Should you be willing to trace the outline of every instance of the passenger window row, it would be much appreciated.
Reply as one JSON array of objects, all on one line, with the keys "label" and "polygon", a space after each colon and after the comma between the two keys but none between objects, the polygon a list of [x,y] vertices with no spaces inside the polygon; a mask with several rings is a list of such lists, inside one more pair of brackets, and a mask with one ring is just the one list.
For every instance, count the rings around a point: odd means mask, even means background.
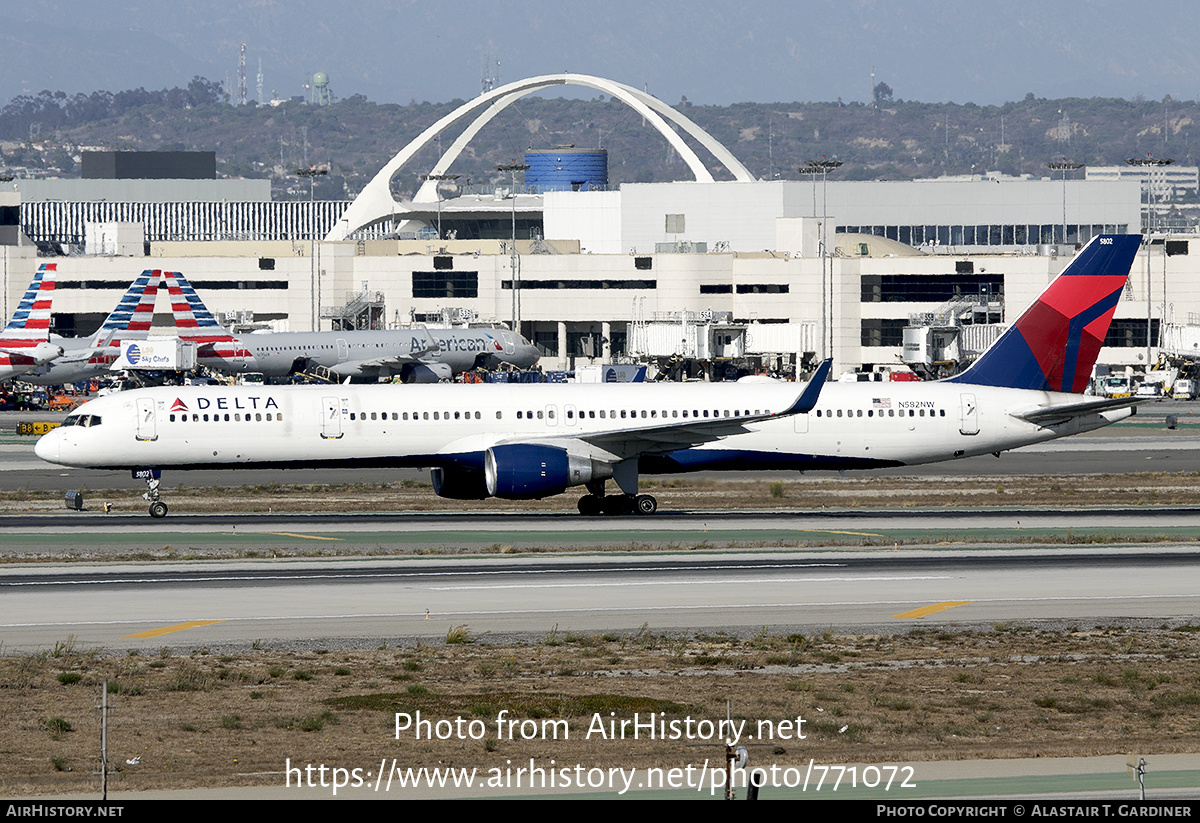
[{"label": "passenger window row", "polygon": [[[239,413],[210,414],[190,413],[190,422],[279,422],[283,420],[283,413],[273,412],[264,413],[260,412],[253,413],[247,412],[244,417]],[[170,413],[169,422],[189,422],[189,415]]]},{"label": "passenger window row", "polygon": [[898,417],[946,417],[946,409],[900,409],[898,415],[895,409],[879,410],[871,409],[865,410],[865,416],[863,409],[851,410],[819,410],[816,411],[816,417],[835,417],[839,418],[846,417],[887,417],[891,418]]},{"label": "passenger window row", "polygon": [[[760,409],[728,410],[693,409],[689,410],[646,409],[596,410],[576,410],[568,408],[565,413],[568,420],[601,419],[709,419],[739,417],[769,413]],[[349,412],[350,421],[418,421],[482,420],[482,414],[478,411],[446,411],[420,412]],[[517,420],[556,420],[557,413],[555,408],[540,410],[519,410],[515,412]],[[497,410],[496,419],[503,419],[503,412]]]}]

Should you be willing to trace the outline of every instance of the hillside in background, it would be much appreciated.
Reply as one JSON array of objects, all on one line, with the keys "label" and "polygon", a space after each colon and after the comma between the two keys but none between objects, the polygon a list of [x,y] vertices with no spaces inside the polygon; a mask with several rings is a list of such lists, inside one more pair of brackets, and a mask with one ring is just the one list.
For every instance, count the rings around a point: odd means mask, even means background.
[{"label": "hillside in background", "polygon": [[[1048,177],[1047,162],[1064,157],[1091,165],[1113,165],[1149,153],[1174,159],[1177,164],[1197,165],[1189,137],[1200,112],[1197,102],[1080,98],[1049,100],[1032,96],[999,106],[890,100],[890,89],[880,87],[876,105],[829,103],[746,103],[729,106],[693,106],[683,98],[676,107],[722,142],[761,179],[797,179],[796,167],[823,156],[844,161],[834,179],[907,179],[993,170]],[[296,167],[328,161],[332,173],[317,184],[316,198],[352,198],[403,145],[464,101],[440,103],[377,104],[357,95],[320,108],[296,98],[274,107],[231,106],[221,84],[197,77],[185,88],[68,95],[46,91],[14,98],[0,112],[0,168],[18,176],[79,176],[78,153],[82,147],[115,150],[215,150],[219,175],[270,179],[277,198],[308,197],[307,187],[293,174]],[[518,101],[485,127],[451,169],[464,183],[485,184],[505,180],[493,167],[520,157],[527,150],[569,145],[609,149],[611,184],[687,179],[687,167],[659,135],[623,104],[601,96],[590,100],[532,97]],[[413,193],[441,151],[436,141],[403,170],[392,185],[399,196]],[[730,179],[726,171],[714,167],[717,179]],[[458,132],[442,137],[446,146]]]}]

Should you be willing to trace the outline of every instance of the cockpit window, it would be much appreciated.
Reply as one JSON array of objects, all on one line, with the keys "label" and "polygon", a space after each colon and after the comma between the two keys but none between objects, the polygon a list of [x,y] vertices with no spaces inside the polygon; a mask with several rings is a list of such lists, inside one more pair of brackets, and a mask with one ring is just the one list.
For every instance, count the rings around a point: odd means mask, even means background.
[{"label": "cockpit window", "polygon": [[67,417],[61,424],[62,427],[72,426],[89,427],[99,426],[101,423],[101,417],[97,415],[75,414]]}]

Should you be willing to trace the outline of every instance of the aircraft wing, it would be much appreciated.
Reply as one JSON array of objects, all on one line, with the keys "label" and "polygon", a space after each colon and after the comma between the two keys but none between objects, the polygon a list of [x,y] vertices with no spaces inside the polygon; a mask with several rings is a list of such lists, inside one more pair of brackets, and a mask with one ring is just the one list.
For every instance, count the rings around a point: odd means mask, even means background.
[{"label": "aircraft wing", "polygon": [[[634,427],[576,435],[569,439],[588,444],[623,460],[642,455],[673,451],[723,439],[735,434],[745,433],[749,424],[808,412],[815,406],[832,365],[832,359],[821,363],[808,383],[789,407],[779,412],[721,418],[695,419],[638,427]],[[564,438],[552,438],[560,442]]]},{"label": "aircraft wing", "polygon": [[1144,398],[1127,397],[1123,398],[1099,398],[1063,405],[1037,408],[1024,412],[1011,412],[1012,417],[1033,423],[1045,425],[1054,425],[1074,418],[1098,413],[1109,410],[1134,406],[1154,398]]},{"label": "aircraft wing", "polygon": [[[105,352],[105,348],[88,347],[90,348],[67,352],[63,356],[56,358],[55,363],[60,365],[69,364],[73,364],[90,361],[94,357]],[[119,353],[119,349],[112,349],[114,356]]]},{"label": "aircraft wing", "polygon": [[424,362],[418,357],[407,355],[390,355],[383,357],[363,360],[345,361],[336,364],[330,369],[340,374],[346,374],[352,371],[363,372],[374,369],[396,369],[408,364]]}]

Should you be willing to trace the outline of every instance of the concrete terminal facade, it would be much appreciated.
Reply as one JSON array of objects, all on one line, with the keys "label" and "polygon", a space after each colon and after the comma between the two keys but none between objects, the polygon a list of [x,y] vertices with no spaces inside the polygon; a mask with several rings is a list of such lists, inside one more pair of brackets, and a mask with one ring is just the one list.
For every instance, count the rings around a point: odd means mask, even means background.
[{"label": "concrete terminal facade", "polygon": [[[1007,312],[1026,306],[1067,261],[1047,254],[895,255],[891,242],[867,236],[839,235],[833,241],[838,255],[823,262],[819,256],[803,256],[799,247],[765,252],[586,254],[567,242],[542,243],[544,253],[531,253],[532,241],[519,241],[521,331],[543,349],[547,367],[564,367],[631,354],[630,328],[647,321],[685,321],[711,313],[748,326],[789,324],[809,329],[803,351],[788,352],[823,357],[831,343],[838,370],[897,361],[900,331],[911,313],[932,309],[925,292],[940,279],[975,277],[981,282],[1000,283]],[[277,329],[309,330],[320,308],[348,302],[364,290],[383,295],[386,325],[436,321],[446,311],[481,322],[510,323],[513,309],[512,259],[500,241],[375,241],[319,243],[315,261],[304,243],[231,241],[216,243],[152,243],[150,257],[93,256],[59,258],[54,314],[83,335],[113,307],[133,277],[147,267],[184,271],[214,314],[251,312]],[[1184,239],[1185,252],[1166,255],[1162,244],[1151,247],[1151,312],[1155,332],[1160,321],[1200,311],[1200,283],[1190,242]],[[1123,365],[1145,362],[1146,262],[1139,256],[1127,293],[1119,306],[1114,331],[1122,344],[1103,350],[1100,362]],[[7,304],[13,307],[40,261],[30,247],[8,247],[4,249]],[[161,296],[160,313],[166,321],[168,306]]]},{"label": "concrete terminal facade", "polygon": [[[730,153],[683,116],[640,91],[597,78],[569,75],[519,81],[491,94],[497,107],[550,83],[572,82],[605,90],[655,121],[668,142],[678,137],[663,117],[682,128],[726,166],[734,180],[717,182],[689,148],[680,148],[696,181],[623,185],[617,190],[551,192],[517,196],[503,184],[490,193],[443,198],[435,183],[494,109],[481,97],[449,115],[398,153],[353,203],[314,204],[273,228],[260,193],[244,194],[259,234],[212,225],[203,191],[179,207],[192,224],[163,228],[142,217],[148,254],[71,254],[57,258],[59,284],[53,310],[61,332],[83,336],[96,328],[133,278],[146,267],[183,271],[214,314],[262,321],[279,330],[328,329],[336,307],[356,304],[364,295],[383,308],[375,320],[389,326],[452,319],[512,324],[543,349],[547,368],[648,354],[649,329],[658,333],[657,352],[671,351],[671,323],[679,323],[679,354],[688,349],[689,323],[740,330],[742,342],[705,356],[753,353],[755,338],[800,361],[833,355],[837,371],[898,361],[902,332],[911,316],[966,301],[983,308],[978,323],[1010,322],[1066,263],[1064,256],[1096,234],[1139,231],[1142,206],[1139,180],[1023,180],[995,177],[911,182],[755,181]],[[1147,326],[1153,339],[1163,323],[1183,323],[1200,314],[1200,250],[1189,236],[1157,238],[1139,258],[1100,362],[1130,366],[1146,362]],[[391,174],[458,117],[477,117],[437,164],[412,203],[394,203],[387,187]],[[41,261],[31,243],[2,245],[5,311],[10,312]],[[72,221],[88,209],[86,184],[131,185],[130,181],[54,181]],[[515,225],[516,255],[508,238]]]}]

